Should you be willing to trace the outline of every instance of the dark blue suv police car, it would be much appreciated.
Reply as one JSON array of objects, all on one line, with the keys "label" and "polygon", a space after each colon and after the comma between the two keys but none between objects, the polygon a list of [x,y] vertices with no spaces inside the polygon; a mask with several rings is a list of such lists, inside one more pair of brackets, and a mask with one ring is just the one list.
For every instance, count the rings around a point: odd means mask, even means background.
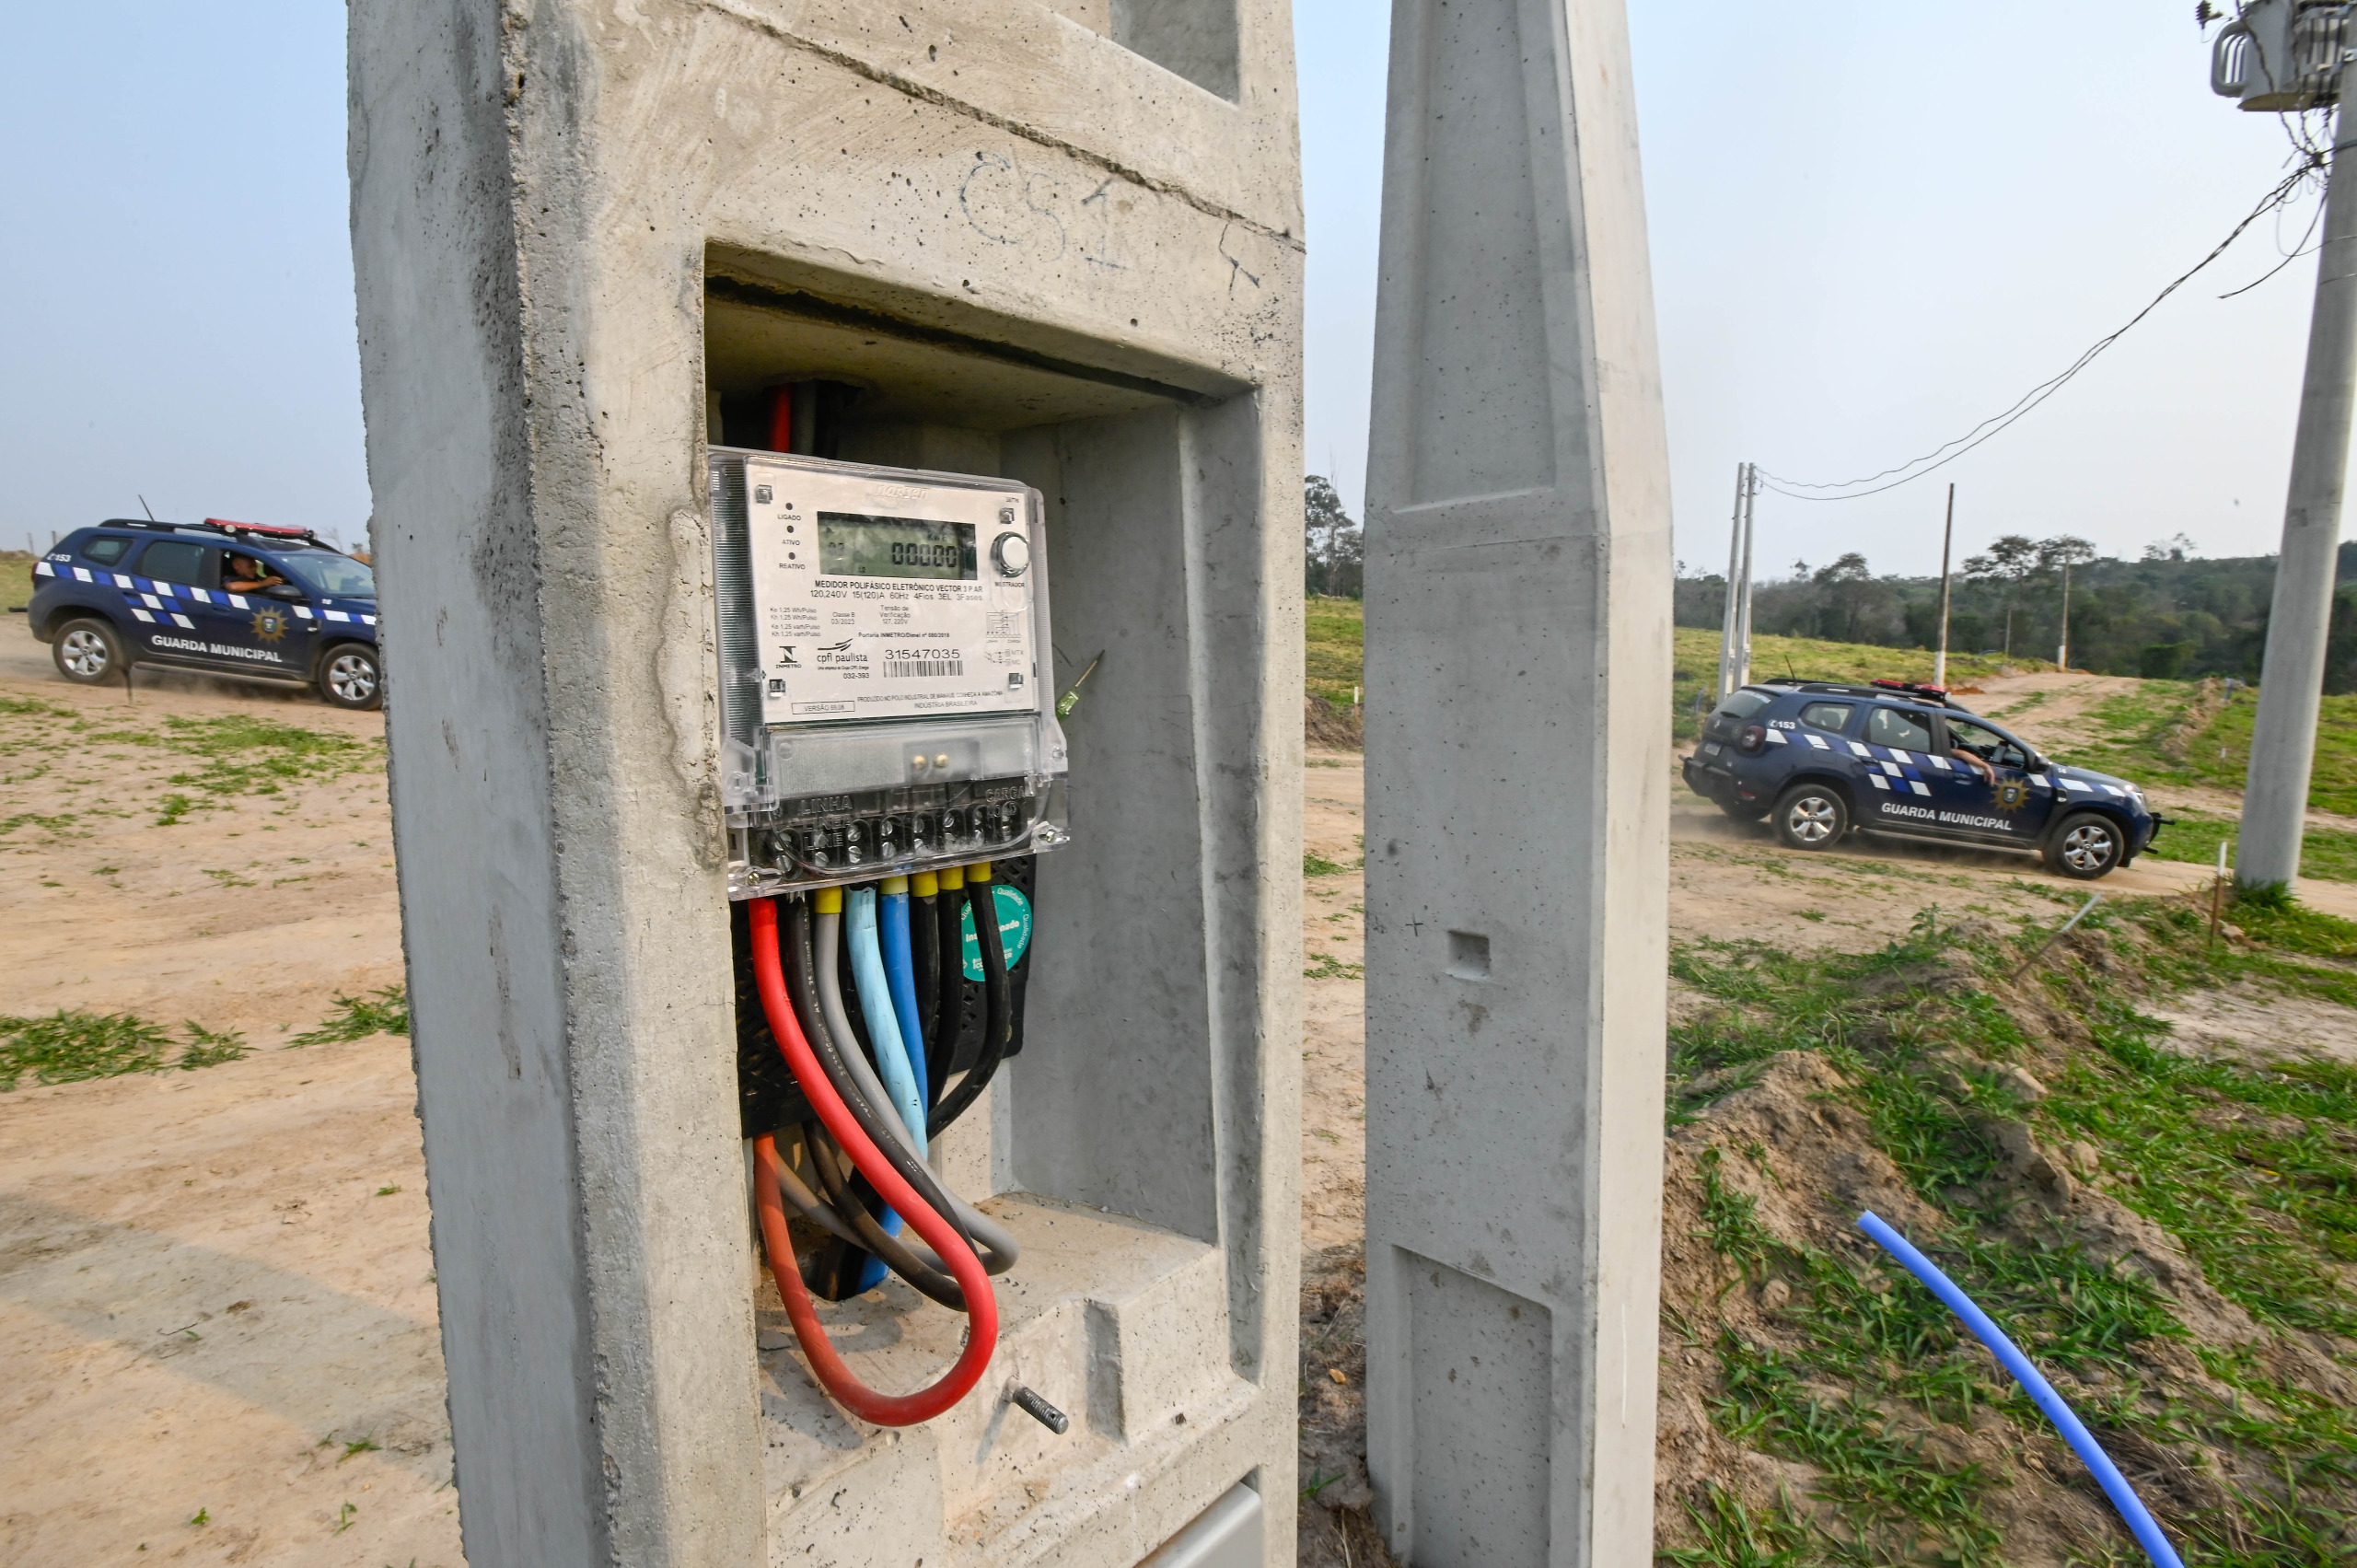
[{"label": "dark blue suv police car", "polygon": [[2152,811],[2139,788],[2127,781],[2055,762],[1985,719],[1971,714],[1937,688],[1886,680],[1864,685],[1773,679],[1743,687],[1725,698],[1705,722],[1701,745],[1682,764],[1686,784],[1739,820],[1769,819],[1779,838],[1798,850],[1828,850],[1852,830],[2038,853],[2056,873],[2077,878],[2101,877],[2143,851],[2165,819]]},{"label": "dark blue suv police car", "polygon": [[358,709],[377,708],[383,701],[375,581],[369,565],[331,548],[311,532],[208,519],[200,525],[115,519],[75,531],[34,564],[35,591],[28,607],[34,635],[52,645],[55,665],[67,680],[87,685],[124,679],[134,663],[310,685],[331,705]]}]

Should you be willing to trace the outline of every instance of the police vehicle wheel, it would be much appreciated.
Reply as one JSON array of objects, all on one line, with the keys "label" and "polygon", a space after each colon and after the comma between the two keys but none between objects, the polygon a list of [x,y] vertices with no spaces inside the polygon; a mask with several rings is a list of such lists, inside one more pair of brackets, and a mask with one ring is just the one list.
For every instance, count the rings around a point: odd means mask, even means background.
[{"label": "police vehicle wheel", "polygon": [[347,645],[331,649],[320,667],[317,686],[323,699],[333,706],[366,711],[382,705],[382,675],[376,651],[358,645]]},{"label": "police vehicle wheel", "polygon": [[2045,858],[2050,869],[2062,876],[2077,879],[2098,879],[2120,865],[2125,846],[2122,831],[2113,820],[2098,813],[2084,812],[2067,817],[2057,828],[2046,846]]},{"label": "police vehicle wheel", "polygon": [[1773,825],[1780,839],[1793,848],[1810,851],[1826,850],[1839,842],[1850,827],[1847,804],[1836,791],[1823,784],[1805,783],[1784,792],[1772,809]]},{"label": "police vehicle wheel", "polygon": [[60,628],[52,643],[52,656],[56,668],[66,679],[78,684],[94,685],[110,680],[123,670],[127,662],[118,634],[106,622],[92,619],[77,619]]}]

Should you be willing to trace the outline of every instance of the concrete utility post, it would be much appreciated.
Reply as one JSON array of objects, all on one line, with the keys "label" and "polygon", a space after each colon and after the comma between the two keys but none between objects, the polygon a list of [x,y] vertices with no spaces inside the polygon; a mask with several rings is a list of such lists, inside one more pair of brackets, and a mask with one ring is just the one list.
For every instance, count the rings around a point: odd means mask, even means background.
[{"label": "concrete utility post", "polygon": [[[1290,1561],[1295,1506],[1302,570],[1301,217],[1291,24],[1286,0],[354,0],[350,15],[352,219],[377,558],[384,587],[395,830],[461,1521],[470,1565],[1131,1567],[1190,1529],[1178,1562]],[[946,1183],[997,1208],[1024,1254],[999,1286],[998,1351],[981,1388],[931,1422],[886,1431],[853,1420],[810,1378],[752,1250],[721,805],[709,446],[772,447],[784,405],[795,447],[828,459],[1009,478],[1042,492],[1060,645],[1105,655],[1068,732],[1071,843],[1039,861],[1024,1048],[934,1153]],[[921,1387],[958,1356],[958,1318],[891,1289],[821,1307],[857,1376],[897,1394]],[[1060,1435],[1007,1406],[1018,1380],[1071,1415]]]},{"label": "concrete utility post", "polygon": [[1736,675],[1742,611],[1741,581],[1747,552],[1746,525],[1749,464],[1738,462],[1734,505],[1731,517],[1730,551],[1723,610],[1723,632],[1715,697],[1723,699],[1741,683]]},{"label": "concrete utility post", "polygon": [[[2283,532],[2263,662],[2235,870],[2241,886],[2289,885],[2298,877],[2335,581],[2357,375],[2357,169],[2342,167],[2357,132],[2345,110],[2335,113],[2321,250]],[[2258,0],[2220,33],[2212,61],[2212,87],[2249,110],[2273,111],[2333,104],[2339,99],[2350,59],[2349,6]]]},{"label": "concrete utility post", "polygon": [[1651,1560],[1661,1190],[1672,557],[1666,450],[1625,19],[1620,0],[1396,0],[1393,27],[1368,511],[1367,667],[1368,1395],[1370,1466],[1393,1551],[1419,1568],[1605,1568]]},{"label": "concrete utility post", "polygon": [[1951,600],[1951,563],[1956,486],[1952,483],[1948,487],[1944,535],[1937,645],[1933,685],[1945,689]]}]

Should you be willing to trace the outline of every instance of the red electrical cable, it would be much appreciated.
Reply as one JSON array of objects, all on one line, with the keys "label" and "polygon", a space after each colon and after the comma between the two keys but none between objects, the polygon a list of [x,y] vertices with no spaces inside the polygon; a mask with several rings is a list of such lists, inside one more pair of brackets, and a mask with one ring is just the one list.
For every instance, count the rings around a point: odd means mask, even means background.
[{"label": "red electrical cable", "polygon": [[757,1202],[769,1263],[798,1340],[816,1376],[836,1400],[863,1419],[877,1425],[900,1426],[925,1421],[949,1408],[976,1387],[994,1352],[998,1326],[993,1285],[978,1257],[950,1225],[928,1207],[865,1132],[820,1069],[787,997],[778,949],[776,910],[772,900],[762,899],[749,904],[756,988],[782,1053],[819,1118],[880,1195],[944,1260],[963,1291],[970,1317],[967,1342],[956,1365],[933,1386],[911,1396],[882,1395],[860,1382],[830,1343],[795,1261],[777,1181],[777,1155],[772,1135],[755,1139]]},{"label": "red electrical cable", "polygon": [[772,389],[769,444],[771,450],[782,453],[790,452],[792,448],[792,411],[793,389],[791,385],[782,385]]}]

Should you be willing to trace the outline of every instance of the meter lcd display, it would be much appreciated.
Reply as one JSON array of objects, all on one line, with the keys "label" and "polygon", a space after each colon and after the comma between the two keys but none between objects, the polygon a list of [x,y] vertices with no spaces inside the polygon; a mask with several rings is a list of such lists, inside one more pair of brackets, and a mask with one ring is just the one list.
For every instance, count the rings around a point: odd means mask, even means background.
[{"label": "meter lcd display", "polygon": [[818,514],[820,572],[831,575],[977,581],[976,529],[974,524],[922,520],[883,516],[822,511]]}]

